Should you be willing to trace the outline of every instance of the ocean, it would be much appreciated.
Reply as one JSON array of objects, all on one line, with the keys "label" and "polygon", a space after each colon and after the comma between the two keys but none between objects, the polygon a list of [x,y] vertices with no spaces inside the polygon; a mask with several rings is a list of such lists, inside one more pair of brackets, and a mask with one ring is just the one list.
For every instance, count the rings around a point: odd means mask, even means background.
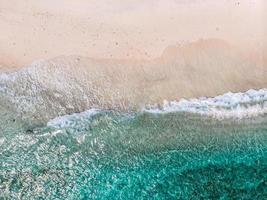
[{"label": "ocean", "polygon": [[[93,76],[90,70],[85,67],[73,71],[73,65],[58,66],[52,62],[47,66],[37,64],[17,72],[0,74],[0,199],[135,199],[267,199],[267,89],[249,90],[245,92],[233,93],[229,92],[220,96],[165,101],[161,104],[152,104],[148,103],[139,109],[133,109],[130,103],[148,99],[154,90],[143,90],[134,86],[141,81],[140,76],[130,83],[111,84],[115,76],[111,75],[109,83],[105,73],[99,75],[96,66],[97,76]],[[150,83],[157,86],[154,80],[142,81],[146,87]],[[118,93],[124,91],[124,87],[130,87],[128,93]],[[138,88],[140,92],[138,97],[132,96]],[[157,89],[163,92],[164,87]],[[126,80],[131,76],[126,74]],[[175,88],[168,92],[175,92]]]},{"label": "ocean", "polygon": [[267,199],[267,119],[265,115],[248,119],[218,119],[187,112],[178,112],[156,113],[146,112],[124,113],[107,110],[99,110],[94,109],[81,113],[57,118],[48,122],[46,126],[25,130],[17,128],[11,128],[2,133],[0,139],[0,197],[10,199]]}]

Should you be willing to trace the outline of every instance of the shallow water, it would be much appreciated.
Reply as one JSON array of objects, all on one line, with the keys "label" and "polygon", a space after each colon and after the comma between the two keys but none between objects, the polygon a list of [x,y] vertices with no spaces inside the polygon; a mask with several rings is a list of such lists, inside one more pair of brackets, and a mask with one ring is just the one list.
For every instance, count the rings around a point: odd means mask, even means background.
[{"label": "shallow water", "polygon": [[25,130],[21,128],[4,128],[4,134],[0,134],[0,198],[17,199],[221,199],[267,199],[267,116],[241,120],[235,119],[219,120],[194,114],[180,112],[168,113],[119,113],[111,111],[95,111],[90,114],[84,113],[57,119],[49,122],[47,126]]}]

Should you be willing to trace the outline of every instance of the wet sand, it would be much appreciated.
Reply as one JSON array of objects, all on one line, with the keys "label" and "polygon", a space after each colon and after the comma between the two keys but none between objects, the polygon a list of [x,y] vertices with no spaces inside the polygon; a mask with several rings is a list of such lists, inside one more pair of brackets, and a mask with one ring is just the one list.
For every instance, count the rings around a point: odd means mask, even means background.
[{"label": "wet sand", "polygon": [[[36,62],[16,74],[17,80],[7,87],[11,88],[22,88],[14,93],[19,93],[23,96],[30,91],[40,87],[44,90],[45,99],[53,97],[51,102],[60,101],[56,97],[57,92],[66,96],[70,99],[74,98],[77,103],[82,102],[85,95],[87,104],[78,112],[87,108],[96,107],[109,109],[117,108],[122,109],[141,108],[146,105],[158,103],[160,104],[165,100],[178,100],[182,98],[191,98],[205,96],[216,96],[228,92],[242,92],[252,89],[267,88],[267,70],[266,66],[267,60],[263,55],[237,48],[222,40],[214,39],[202,40],[182,45],[170,46],[164,50],[163,54],[159,57],[151,60],[121,59],[100,59],[78,56],[61,56],[51,59]],[[29,82],[30,84],[28,89],[20,86]],[[61,100],[65,102],[66,98]]]}]

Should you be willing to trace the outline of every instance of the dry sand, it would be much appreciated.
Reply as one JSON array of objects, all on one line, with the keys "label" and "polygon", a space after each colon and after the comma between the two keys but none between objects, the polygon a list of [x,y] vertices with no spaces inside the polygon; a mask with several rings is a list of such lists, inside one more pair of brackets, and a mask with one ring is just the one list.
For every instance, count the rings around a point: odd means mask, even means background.
[{"label": "dry sand", "polygon": [[167,46],[188,41],[193,41],[203,38],[219,38],[236,45],[261,51],[267,44],[267,27],[266,23],[267,15],[267,2],[263,0],[224,0],[220,1],[206,0],[125,0],[107,0],[103,1],[93,0],[0,0],[0,66],[13,67],[20,67],[29,64],[38,59],[47,59],[62,55],[77,55],[96,58],[149,59],[159,57]]}]

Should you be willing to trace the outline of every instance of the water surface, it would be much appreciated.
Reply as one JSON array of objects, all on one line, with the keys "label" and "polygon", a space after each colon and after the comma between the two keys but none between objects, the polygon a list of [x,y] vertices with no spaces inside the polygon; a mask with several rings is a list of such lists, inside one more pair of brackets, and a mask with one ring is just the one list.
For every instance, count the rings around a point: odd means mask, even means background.
[{"label": "water surface", "polygon": [[236,119],[220,120],[193,114],[180,112],[163,114],[142,112],[138,113],[119,113],[112,111],[88,111],[89,113],[73,115],[51,121],[45,126],[26,130],[20,127],[4,128],[0,136],[0,197],[11,199],[221,199],[267,199],[267,117],[263,116],[254,118],[240,120]]}]

